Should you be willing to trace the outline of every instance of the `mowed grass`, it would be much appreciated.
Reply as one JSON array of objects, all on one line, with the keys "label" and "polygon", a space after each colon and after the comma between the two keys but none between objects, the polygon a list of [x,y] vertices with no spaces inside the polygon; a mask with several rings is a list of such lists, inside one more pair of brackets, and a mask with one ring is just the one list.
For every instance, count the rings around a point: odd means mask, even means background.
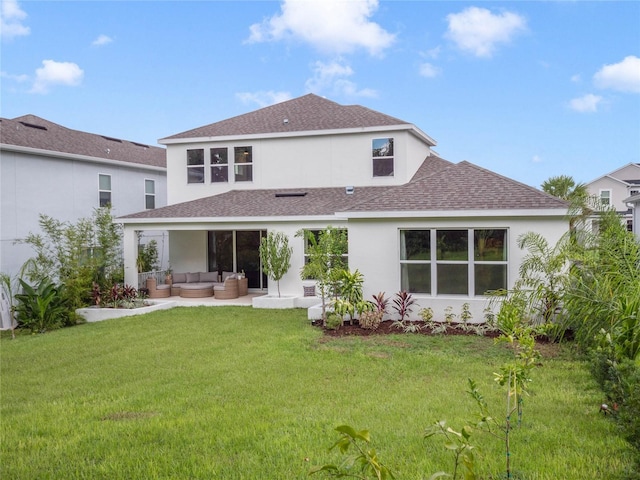
[{"label": "mowed grass", "polygon": [[[482,337],[432,337],[403,334],[362,338],[329,338],[308,323],[305,310],[276,311],[237,307],[190,307],[54,331],[43,335],[20,335],[14,340],[3,334],[1,345],[1,437],[0,479],[307,479],[310,466],[339,461],[339,453],[327,450],[337,437],[334,427],[345,423],[371,432],[373,446],[398,479],[423,479],[440,470],[452,472],[452,454],[444,449],[442,438],[423,440],[424,428],[441,419],[457,430],[476,415],[477,408],[466,392],[468,377],[475,379],[497,417],[505,412],[504,390],[493,383],[493,372],[511,356],[506,347]],[[573,358],[565,348],[547,347],[540,367],[534,370],[530,396],[525,399],[522,426],[512,433],[511,464],[516,479],[622,479],[632,466],[631,450],[616,432],[615,424],[597,412],[602,399],[584,364]],[[501,441],[485,434],[475,432],[472,441],[482,452],[478,462],[481,479],[504,478],[505,452]]]}]

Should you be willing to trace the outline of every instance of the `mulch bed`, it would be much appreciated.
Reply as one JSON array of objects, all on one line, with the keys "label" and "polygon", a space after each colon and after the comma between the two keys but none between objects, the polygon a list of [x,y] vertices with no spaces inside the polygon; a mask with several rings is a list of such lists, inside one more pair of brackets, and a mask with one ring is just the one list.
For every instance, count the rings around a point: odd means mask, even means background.
[{"label": "mulch bed", "polygon": [[[404,334],[403,330],[394,326],[392,320],[387,320],[380,323],[379,327],[374,330],[361,328],[357,323],[343,325],[335,329],[328,329],[322,327],[320,322],[314,322],[314,326],[316,326],[323,329],[325,335],[334,337],[353,336],[367,336],[397,334]],[[421,321],[415,321],[411,323],[421,326],[419,331],[406,334],[429,335],[477,335],[472,331],[465,331],[462,329],[449,326],[446,331],[433,334],[431,330],[425,327],[425,322]],[[499,332],[493,331],[489,331],[482,335],[491,338],[495,338],[499,336]]]}]

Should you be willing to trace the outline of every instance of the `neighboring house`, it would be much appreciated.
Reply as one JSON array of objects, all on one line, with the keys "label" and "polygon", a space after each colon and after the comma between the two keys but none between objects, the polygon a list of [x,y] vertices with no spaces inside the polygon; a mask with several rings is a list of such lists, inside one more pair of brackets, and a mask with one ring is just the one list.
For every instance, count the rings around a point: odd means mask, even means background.
[{"label": "neighboring house", "polygon": [[[33,250],[29,245],[15,244],[31,233],[40,233],[39,214],[45,214],[57,220],[74,223],[80,218],[90,218],[95,208],[109,204],[113,206],[113,214],[118,216],[166,205],[166,152],[164,148],[69,129],[33,115],[26,115],[12,119],[0,118],[1,245],[0,256],[0,272],[14,277],[27,259],[33,256]],[[165,231],[146,232],[143,242],[156,238],[161,255],[163,244],[168,250],[168,239]]]},{"label": "neighboring house", "polygon": [[640,241],[640,194],[636,193],[631,196],[624,199],[624,202],[629,204],[631,209],[631,215],[632,231]]},{"label": "neighboring house", "polygon": [[634,215],[628,200],[629,197],[640,194],[640,163],[630,163],[596,179],[586,184],[589,194],[598,198],[605,205],[611,205],[623,218],[629,231],[633,230],[633,219]]},{"label": "neighboring house", "polygon": [[268,283],[260,268],[258,252],[261,237],[269,231],[283,231],[293,247],[292,267],[280,282],[282,295],[302,296],[303,290],[299,272],[305,261],[304,239],[295,234],[302,229],[319,230],[330,225],[348,230],[348,266],[363,273],[365,298],[382,291],[389,297],[402,290],[410,291],[418,302],[412,317],[417,318],[419,308],[431,306],[438,315],[450,305],[456,314],[467,301],[476,320],[482,320],[488,290],[513,287],[524,254],[517,246],[518,235],[533,230],[545,236],[552,245],[568,230],[566,202],[465,161],[454,165],[431,151],[436,142],[412,124],[358,105],[344,106],[311,94],[159,140],[167,146],[168,206],[121,217],[125,232],[125,276],[127,283],[135,282],[136,230],[147,229],[169,230],[171,265],[175,271],[187,272],[228,270],[245,271],[251,289],[277,295],[275,282]]}]

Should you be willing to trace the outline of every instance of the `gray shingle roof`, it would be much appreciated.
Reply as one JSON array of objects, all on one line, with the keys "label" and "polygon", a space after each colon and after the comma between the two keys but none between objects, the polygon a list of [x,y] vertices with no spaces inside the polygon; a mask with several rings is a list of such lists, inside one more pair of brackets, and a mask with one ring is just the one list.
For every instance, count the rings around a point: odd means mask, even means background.
[{"label": "gray shingle roof", "polygon": [[341,210],[348,210],[359,203],[372,199],[390,187],[355,187],[353,194],[347,194],[345,188],[313,188],[291,189],[234,190],[221,194],[128,215],[120,218],[157,218],[161,219],[172,218],[254,217],[276,216],[280,217],[297,216],[317,216],[332,215]]},{"label": "gray shingle roof", "polygon": [[[428,173],[428,167],[423,166],[418,170],[425,175],[417,175],[408,183],[388,190],[373,200],[354,207],[353,211],[434,211],[506,209],[563,209],[568,207],[566,202],[536,189],[465,161],[455,164],[445,165],[435,156],[436,166],[433,173]],[[424,163],[430,162],[434,157],[428,157]]]},{"label": "gray shingle roof", "polygon": [[130,215],[121,218],[142,219],[212,218],[239,217],[307,217],[333,215],[338,212],[384,212],[429,211],[529,209],[567,209],[568,203],[543,192],[467,162],[454,164],[435,156],[426,157],[423,164],[410,182],[401,186],[373,187],[356,187],[353,194],[347,194],[344,188],[333,188],[238,190]]},{"label": "gray shingle roof", "polygon": [[173,135],[162,140],[226,136],[247,135],[345,129],[385,126],[410,125],[410,123],[376,111],[357,105],[344,106],[313,94],[308,94],[297,98],[204,126]]},{"label": "gray shingle roof", "polygon": [[70,129],[33,115],[25,115],[12,119],[0,118],[0,143],[10,145],[85,156],[126,162],[151,166],[166,168],[166,152],[164,148],[109,137]]}]

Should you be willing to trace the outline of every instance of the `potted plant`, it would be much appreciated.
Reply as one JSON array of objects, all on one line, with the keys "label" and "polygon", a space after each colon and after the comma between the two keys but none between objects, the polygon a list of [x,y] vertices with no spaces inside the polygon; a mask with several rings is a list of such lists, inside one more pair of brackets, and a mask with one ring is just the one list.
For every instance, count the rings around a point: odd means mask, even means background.
[{"label": "potted plant", "polygon": [[170,265],[169,265],[167,269],[165,271],[165,283],[171,285],[172,283],[172,269]]}]

